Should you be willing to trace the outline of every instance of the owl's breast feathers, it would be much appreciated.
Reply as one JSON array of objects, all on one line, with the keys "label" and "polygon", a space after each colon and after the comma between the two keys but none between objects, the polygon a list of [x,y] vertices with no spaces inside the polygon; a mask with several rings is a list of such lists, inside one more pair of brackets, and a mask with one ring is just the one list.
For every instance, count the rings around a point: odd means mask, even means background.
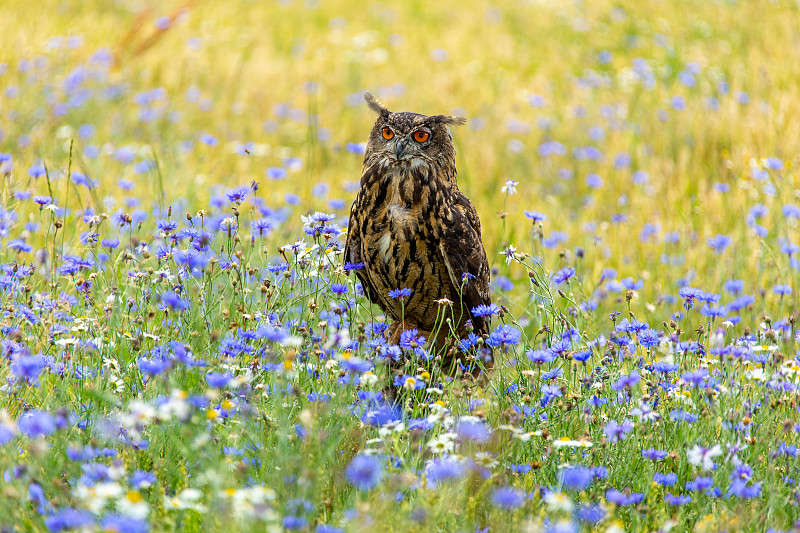
[{"label": "owl's breast feathers", "polygon": [[[478,305],[490,303],[488,263],[481,240],[480,223],[474,207],[455,185],[455,179],[439,179],[437,166],[408,166],[400,169],[374,164],[365,169],[361,181],[361,187],[351,209],[344,261],[354,264],[363,263],[365,268],[355,271],[368,298],[393,319],[412,319],[423,329],[431,329],[439,314],[438,300],[445,298],[454,302],[454,315],[462,335],[464,319],[470,318],[477,333],[488,333],[488,325],[482,317],[473,316],[470,310]],[[412,289],[412,294],[403,304],[388,297],[389,290],[405,287]]]}]

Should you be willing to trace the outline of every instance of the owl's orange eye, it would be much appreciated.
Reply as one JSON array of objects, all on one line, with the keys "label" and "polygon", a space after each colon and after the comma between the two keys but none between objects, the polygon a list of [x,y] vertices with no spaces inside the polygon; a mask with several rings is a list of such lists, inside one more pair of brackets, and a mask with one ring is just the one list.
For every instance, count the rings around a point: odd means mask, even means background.
[{"label": "owl's orange eye", "polygon": [[429,133],[425,131],[421,130],[417,130],[413,135],[414,140],[420,143],[427,141],[429,137]]},{"label": "owl's orange eye", "polygon": [[393,138],[394,137],[394,133],[392,129],[388,127],[384,127],[382,130],[382,135],[384,139],[389,140]]}]

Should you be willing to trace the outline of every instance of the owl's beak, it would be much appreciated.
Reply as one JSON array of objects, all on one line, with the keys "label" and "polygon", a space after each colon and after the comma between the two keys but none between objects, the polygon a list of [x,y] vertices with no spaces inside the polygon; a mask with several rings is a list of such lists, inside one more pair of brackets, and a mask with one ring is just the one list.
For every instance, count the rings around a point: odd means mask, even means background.
[{"label": "owl's beak", "polygon": [[396,143],[396,159],[399,160],[401,159],[405,149],[406,145],[406,139],[399,139]]}]

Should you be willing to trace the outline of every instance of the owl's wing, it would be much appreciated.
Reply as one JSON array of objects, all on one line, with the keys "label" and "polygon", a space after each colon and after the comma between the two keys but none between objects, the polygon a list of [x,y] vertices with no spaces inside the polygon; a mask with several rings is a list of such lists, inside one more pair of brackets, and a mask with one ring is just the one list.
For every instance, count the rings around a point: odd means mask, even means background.
[{"label": "owl's wing", "polygon": [[471,309],[480,305],[487,305],[492,302],[489,287],[490,272],[488,262],[481,238],[480,222],[474,207],[468,199],[459,191],[455,195],[453,204],[451,208],[452,222],[447,223],[443,229],[443,236],[439,248],[456,293],[463,287],[461,296],[464,306],[468,311],[476,333],[480,334],[489,333],[488,324],[484,318],[472,315]]},{"label": "owl's wing", "polygon": [[[362,197],[363,191],[359,191],[358,195],[352,205],[349,217],[347,237],[344,252],[344,262],[356,265],[363,262],[362,243],[362,226],[364,214],[362,207]],[[358,280],[361,282],[364,292],[369,300],[374,303],[379,304],[378,293],[370,279],[366,268],[362,268],[354,271]]]}]

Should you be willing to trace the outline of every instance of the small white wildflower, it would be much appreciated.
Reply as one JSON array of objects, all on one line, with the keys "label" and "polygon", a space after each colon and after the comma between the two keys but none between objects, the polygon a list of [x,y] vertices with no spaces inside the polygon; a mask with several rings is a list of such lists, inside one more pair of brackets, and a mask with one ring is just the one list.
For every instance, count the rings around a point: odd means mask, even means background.
[{"label": "small white wildflower", "polygon": [[507,180],[501,189],[501,193],[506,193],[509,195],[513,195],[517,193],[516,186],[520,183],[512,180]]},{"label": "small white wildflower", "polygon": [[691,465],[699,466],[704,470],[712,470],[715,466],[712,458],[722,455],[722,450],[720,444],[716,444],[710,448],[705,448],[699,445],[695,445],[687,451],[687,457]]}]

